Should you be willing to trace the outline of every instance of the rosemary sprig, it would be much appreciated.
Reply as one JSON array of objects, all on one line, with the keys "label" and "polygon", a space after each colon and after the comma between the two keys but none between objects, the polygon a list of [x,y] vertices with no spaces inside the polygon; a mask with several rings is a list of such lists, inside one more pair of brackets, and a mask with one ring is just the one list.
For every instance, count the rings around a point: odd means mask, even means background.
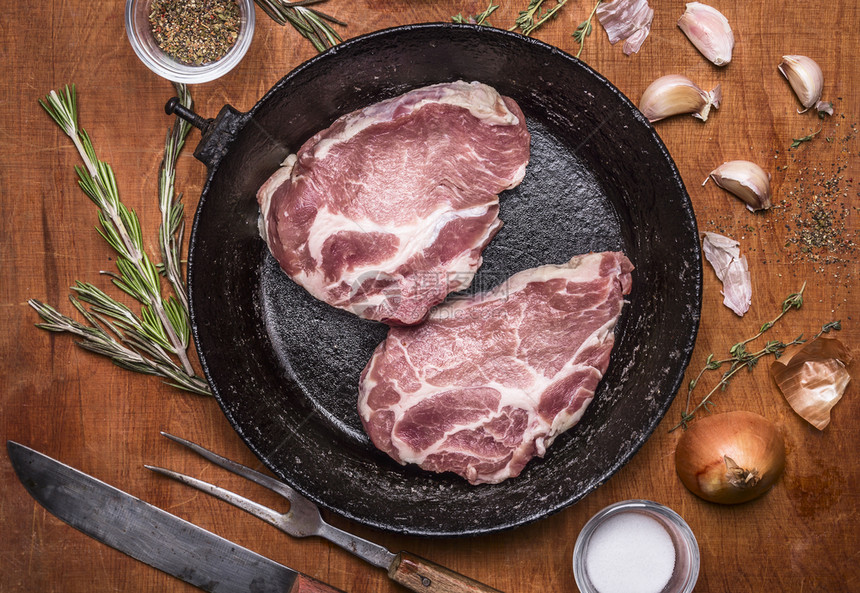
[{"label": "rosemary sprig", "polygon": [[821,128],[819,130],[808,135],[800,138],[792,138],[793,142],[790,146],[790,149],[794,149],[799,147],[803,143],[811,141],[817,134],[821,132]]},{"label": "rosemary sprig", "polygon": [[[188,305],[184,282],[182,277],[180,253],[184,235],[184,212],[181,196],[175,197],[175,171],[176,163],[192,125],[181,118],[177,118],[176,124],[168,131],[165,143],[164,157],[160,167],[159,188],[159,206],[161,213],[161,224],[159,230],[159,243],[161,258],[160,272],[166,277],[179,301],[182,310],[187,311]],[[188,107],[192,106],[192,99],[186,85],[178,83],[175,87],[182,105]]]},{"label": "rosemary sprig", "polygon": [[[180,252],[184,227],[181,202],[175,200],[174,187],[176,160],[190,128],[189,124],[179,123],[168,133],[159,181],[159,205],[162,212],[159,241],[163,261],[156,266],[144,252],[141,225],[136,213],[121,202],[113,171],[108,164],[98,159],[90,137],[78,124],[76,93],[74,85],[58,93],[53,90],[40,103],[77,148],[85,166],[76,168],[82,190],[98,208],[99,225],[97,230],[118,255],[116,272],[102,272],[111,277],[113,284],[142,304],[139,316],[92,284],[79,282],[72,288],[71,302],[89,324],[85,325],[59,313],[53,308],[34,299],[28,301],[44,321],[36,326],[49,331],[72,333],[83,339],[78,344],[85,349],[108,357],[120,367],[165,378],[174,386],[199,394],[211,394],[205,380],[196,376],[188,355],[190,328],[187,304],[180,269]],[[177,91],[185,107],[191,107],[191,97],[185,85],[177,85]],[[165,298],[162,294],[160,269],[176,293]]]},{"label": "rosemary sprig", "polygon": [[281,25],[290,24],[304,37],[310,41],[320,53],[342,41],[341,37],[331,25],[347,26],[347,24],[331,16],[308,6],[320,3],[327,0],[303,0],[292,2],[285,0],[255,0],[256,4],[274,20]]},{"label": "rosemary sprig", "polygon": [[[125,334],[113,323],[101,315],[87,310],[78,299],[70,295],[70,301],[90,325],[82,324],[60,313],[50,306],[33,299],[27,301],[45,322],[36,326],[47,331],[71,333],[83,339],[76,344],[84,349],[111,359],[116,365],[127,370],[161,377],[168,380],[168,384],[181,389],[202,395],[211,395],[208,385],[202,378],[187,375],[184,370],[171,361],[169,356],[154,342],[130,334]],[[114,338],[109,332],[116,334],[119,339]],[[82,287],[76,286],[73,290]]]},{"label": "rosemary sprig", "polygon": [[[800,309],[803,304],[803,296],[806,286],[805,281],[800,290],[790,295],[783,301],[780,313],[772,320],[763,324],[756,335],[733,345],[729,350],[730,357],[719,360],[714,360],[714,353],[709,354],[703,367],[695,378],[688,384],[687,400],[684,412],[682,412],[680,422],[668,431],[672,432],[680,427],[686,429],[689,422],[694,419],[696,412],[703,408],[707,409],[715,405],[711,400],[712,396],[719,390],[725,390],[733,376],[742,369],[752,370],[763,357],[771,355],[778,359],[787,347],[805,342],[802,335],[787,343],[777,340],[771,340],[765,343],[764,347],[754,352],[747,352],[746,345],[760,337],[769,330],[785,315],[792,309]],[[691,409],[692,392],[706,372],[720,369],[725,364],[730,364],[729,370],[725,371],[717,384],[696,406]],[[832,329],[839,329],[837,322],[823,326],[822,331],[826,333]]]},{"label": "rosemary sprig", "polygon": [[548,9],[540,10],[544,0],[530,0],[527,8],[519,13],[514,25],[508,30],[513,31],[519,28],[522,34],[528,36],[538,28],[553,17],[566,4],[568,0],[557,0],[557,2],[552,8]]},{"label": "rosemary sprig", "polygon": [[491,1],[489,5],[482,13],[465,17],[460,13],[452,17],[452,22],[462,24],[491,25],[487,20],[492,13],[499,8],[500,5],[493,5]]}]

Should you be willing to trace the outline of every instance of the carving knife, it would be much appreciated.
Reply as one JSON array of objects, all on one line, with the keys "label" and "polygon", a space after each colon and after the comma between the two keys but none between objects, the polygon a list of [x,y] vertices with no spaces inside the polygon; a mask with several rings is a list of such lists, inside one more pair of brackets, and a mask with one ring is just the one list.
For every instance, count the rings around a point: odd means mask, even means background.
[{"label": "carving knife", "polygon": [[215,593],[337,593],[343,592],[231,542],[19,443],[7,440],[7,450],[13,467],[22,483],[35,500],[56,517],[99,541],[123,552],[132,557],[204,590]]}]

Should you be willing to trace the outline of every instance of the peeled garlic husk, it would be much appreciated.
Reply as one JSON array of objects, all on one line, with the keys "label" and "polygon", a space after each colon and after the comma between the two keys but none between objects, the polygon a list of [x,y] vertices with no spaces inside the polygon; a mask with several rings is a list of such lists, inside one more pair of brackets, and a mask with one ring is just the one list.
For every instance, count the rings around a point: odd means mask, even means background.
[{"label": "peeled garlic husk", "polygon": [[731,61],[734,42],[733,32],[726,17],[713,7],[697,2],[686,3],[686,10],[678,21],[677,25],[700,52],[710,61],[718,66],[724,66]]},{"label": "peeled garlic husk", "polygon": [[647,0],[613,0],[598,3],[596,10],[597,17],[606,32],[611,44],[615,44],[619,41],[624,40],[623,52],[626,56],[638,52],[650,32],[654,11],[649,5]]},{"label": "peeled garlic husk", "polygon": [[702,249],[706,259],[712,265],[717,276],[723,286],[722,293],[724,297],[723,303],[741,318],[749,309],[752,295],[751,278],[746,257],[740,255],[740,245],[737,241],[716,233],[704,232],[702,244]]},{"label": "peeled garlic husk", "polygon": [[818,110],[832,114],[832,104],[821,100],[823,85],[823,74],[821,69],[815,61],[808,57],[800,55],[787,55],[782,57],[783,61],[778,67],[779,71],[785,76],[804,108],[800,114],[815,106]]},{"label": "peeled garlic husk", "polygon": [[705,122],[711,108],[718,109],[722,96],[721,88],[719,84],[710,92],[705,92],[689,79],[681,75],[666,75],[652,82],[644,92],[640,101],[639,109],[652,123],[674,115],[689,113]]},{"label": "peeled garlic husk", "polygon": [[771,175],[767,173],[758,165],[749,161],[741,160],[732,160],[724,163],[711,172],[702,185],[706,184],[709,179],[713,179],[718,186],[728,191],[744,201],[748,209],[752,211],[767,209],[771,207],[771,190],[770,183]]}]

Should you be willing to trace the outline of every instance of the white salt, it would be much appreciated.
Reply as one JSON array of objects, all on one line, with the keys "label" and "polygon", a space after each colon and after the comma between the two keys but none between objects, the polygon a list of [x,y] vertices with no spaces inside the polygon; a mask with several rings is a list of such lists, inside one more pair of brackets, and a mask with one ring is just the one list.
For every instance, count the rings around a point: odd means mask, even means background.
[{"label": "white salt", "polygon": [[609,518],[600,525],[591,537],[585,560],[586,571],[591,582],[600,593],[660,593],[671,579],[675,563],[675,550],[671,537],[660,522],[644,514],[636,512],[624,512]]}]

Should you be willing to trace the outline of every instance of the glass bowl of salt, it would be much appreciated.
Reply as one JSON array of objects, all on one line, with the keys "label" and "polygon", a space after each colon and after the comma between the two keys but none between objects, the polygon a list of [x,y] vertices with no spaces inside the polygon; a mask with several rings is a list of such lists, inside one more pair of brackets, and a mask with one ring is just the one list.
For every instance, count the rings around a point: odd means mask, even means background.
[{"label": "glass bowl of salt", "polygon": [[660,504],[646,500],[629,500],[610,505],[599,512],[586,523],[579,535],[574,548],[573,561],[574,576],[581,593],[692,593],[698,577],[700,557],[696,538],[686,522],[674,511]]}]

